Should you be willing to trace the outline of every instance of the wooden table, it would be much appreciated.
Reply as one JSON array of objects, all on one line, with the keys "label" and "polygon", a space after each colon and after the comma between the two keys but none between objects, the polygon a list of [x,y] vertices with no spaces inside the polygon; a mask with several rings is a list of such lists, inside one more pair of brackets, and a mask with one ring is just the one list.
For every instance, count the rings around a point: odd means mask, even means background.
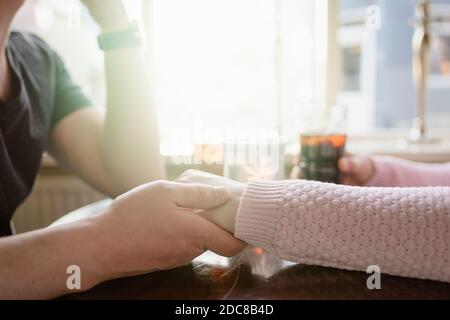
[{"label": "wooden table", "polygon": [[[65,299],[221,299],[450,299],[450,284],[384,275],[381,276],[381,290],[368,290],[366,282],[369,275],[363,272],[354,272],[322,267],[301,265],[285,261],[266,253],[259,248],[249,247],[239,256],[232,258],[223,258],[212,253],[207,252],[187,265],[173,270],[157,272],[143,276],[115,280],[104,283],[85,293],[70,295]],[[108,200],[79,210],[65,219],[66,223],[72,219],[86,216],[108,204]]]}]

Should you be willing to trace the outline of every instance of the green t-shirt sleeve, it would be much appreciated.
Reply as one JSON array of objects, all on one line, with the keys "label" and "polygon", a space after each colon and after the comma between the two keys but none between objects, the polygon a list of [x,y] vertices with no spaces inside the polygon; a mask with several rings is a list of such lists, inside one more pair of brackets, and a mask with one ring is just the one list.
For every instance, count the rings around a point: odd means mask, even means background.
[{"label": "green t-shirt sleeve", "polygon": [[52,117],[52,128],[63,119],[70,114],[81,109],[94,106],[90,99],[86,96],[80,86],[74,83],[69,73],[64,64],[63,60],[55,53],[55,90],[54,105]]}]

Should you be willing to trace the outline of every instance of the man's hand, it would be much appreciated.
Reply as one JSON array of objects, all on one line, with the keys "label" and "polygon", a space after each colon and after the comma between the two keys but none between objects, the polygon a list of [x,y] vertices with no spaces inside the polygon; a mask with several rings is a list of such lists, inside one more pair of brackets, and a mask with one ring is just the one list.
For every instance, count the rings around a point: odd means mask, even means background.
[{"label": "man's hand", "polygon": [[117,198],[106,212],[93,218],[94,223],[98,228],[98,238],[104,250],[109,252],[109,256],[104,263],[104,268],[107,279],[119,277],[126,275],[137,275],[157,270],[168,269],[178,266],[190,261],[201,254],[206,250],[210,250],[224,256],[233,256],[243,249],[243,244],[227,232],[195,213],[194,210],[204,210],[214,208],[221,205],[227,201],[229,197],[228,191],[222,188],[196,184],[186,184],[158,181],[137,188]]},{"label": "man's hand", "polygon": [[232,196],[223,206],[203,211],[200,215],[206,218],[222,228],[232,233],[234,233],[236,215],[238,211],[241,197],[246,185],[242,183],[201,171],[192,170],[188,170],[176,180],[183,183],[199,183],[212,186],[223,187],[229,190]]},{"label": "man's hand", "polygon": [[122,0],[108,0],[106,4],[104,0],[82,0],[82,2],[89,10],[92,16],[99,25],[103,32],[108,32],[112,31],[119,30],[126,28],[130,22],[128,17]]},{"label": "man's hand", "polygon": [[342,174],[341,182],[346,185],[357,186],[364,186],[371,180],[375,173],[375,168],[372,159],[368,157],[358,156],[354,156],[348,155],[339,160],[339,168]]},{"label": "man's hand", "polygon": [[0,261],[8,261],[0,264],[0,299],[35,299],[52,298],[74,292],[67,287],[67,267],[75,264],[82,270],[81,291],[88,290],[104,281],[121,277],[132,276],[175,267],[191,261],[206,250],[210,250],[224,256],[233,256],[244,248],[244,244],[211,222],[194,212],[223,205],[229,197],[228,191],[222,188],[196,184],[186,184],[158,181],[137,188],[117,198],[108,209],[92,217],[16,236],[0,239]]}]

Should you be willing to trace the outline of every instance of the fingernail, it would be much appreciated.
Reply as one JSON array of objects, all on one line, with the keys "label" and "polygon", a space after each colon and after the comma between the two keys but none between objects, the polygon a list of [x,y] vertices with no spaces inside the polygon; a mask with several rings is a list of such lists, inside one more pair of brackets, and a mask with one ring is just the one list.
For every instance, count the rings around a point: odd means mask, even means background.
[{"label": "fingernail", "polygon": [[219,201],[224,201],[228,199],[229,197],[229,195],[228,190],[222,187],[215,187],[215,190],[216,196]]}]

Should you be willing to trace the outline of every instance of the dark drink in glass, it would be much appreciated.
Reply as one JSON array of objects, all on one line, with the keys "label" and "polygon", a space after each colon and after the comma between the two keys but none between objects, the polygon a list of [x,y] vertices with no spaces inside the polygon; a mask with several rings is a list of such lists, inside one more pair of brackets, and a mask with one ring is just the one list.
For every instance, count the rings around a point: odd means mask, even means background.
[{"label": "dark drink in glass", "polygon": [[332,134],[328,135],[302,135],[300,138],[301,147],[300,160],[300,165],[301,179],[332,183],[338,184],[340,180],[340,173],[338,167],[338,160],[344,155],[347,137],[345,134]]}]

